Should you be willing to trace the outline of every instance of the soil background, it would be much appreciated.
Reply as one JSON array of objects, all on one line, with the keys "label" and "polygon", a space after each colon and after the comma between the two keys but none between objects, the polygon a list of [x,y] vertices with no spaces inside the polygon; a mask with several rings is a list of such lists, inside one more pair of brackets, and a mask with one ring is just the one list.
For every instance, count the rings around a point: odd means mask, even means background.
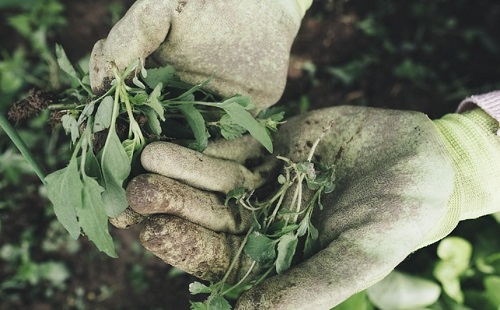
[{"label": "soil background", "polygon": [[[326,1],[316,1],[305,17],[292,51],[288,83],[280,104],[288,104],[299,110],[346,104],[421,111],[434,118],[453,111],[464,95],[498,86],[500,79],[500,4],[496,1],[401,1],[397,4],[392,1]],[[34,259],[64,260],[71,273],[66,290],[56,292],[48,298],[34,288],[20,293],[24,297],[14,302],[0,302],[0,309],[189,309],[188,284],[195,279],[185,274],[172,276],[172,268],[156,258],[137,249],[137,229],[124,231],[113,229],[112,233],[119,243],[119,259],[111,259],[97,253],[90,244],[81,238],[82,248],[77,255],[61,252],[56,254],[32,253]],[[86,0],[79,1],[65,0],[65,14],[68,23],[63,32],[53,37],[53,41],[61,44],[74,62],[89,53],[97,40],[105,37],[111,27],[108,4],[120,2],[128,6],[134,1]],[[5,219],[0,242],[12,242],[26,226],[34,226],[36,232],[43,233],[49,223],[38,220],[43,217],[46,202],[33,199]],[[423,13],[417,12],[416,3],[422,6]],[[102,286],[113,288],[106,293]]]}]

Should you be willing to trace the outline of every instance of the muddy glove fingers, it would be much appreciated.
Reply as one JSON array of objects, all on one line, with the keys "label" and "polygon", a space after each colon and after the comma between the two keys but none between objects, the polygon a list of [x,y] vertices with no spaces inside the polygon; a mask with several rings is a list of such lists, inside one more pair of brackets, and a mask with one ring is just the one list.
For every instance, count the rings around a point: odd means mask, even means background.
[{"label": "muddy glove fingers", "polygon": [[[164,215],[155,215],[147,219],[141,232],[140,239],[144,247],[167,263],[187,272],[201,279],[212,281],[221,280],[224,276],[230,267],[232,259],[238,251],[241,245],[243,237],[224,233],[218,233],[174,216]],[[227,283],[234,283],[243,276],[252,262],[246,256],[242,255],[240,260],[233,266],[232,271],[227,279]]]},{"label": "muddy glove fingers", "polygon": [[185,1],[173,0],[138,0],[127,13],[113,28],[106,39],[97,43],[92,51],[90,63],[90,75],[92,90],[97,93],[102,93],[114,77],[110,68],[110,63],[114,62],[119,70],[123,70],[134,61],[148,57],[148,63],[152,66],[173,65],[180,79],[191,84],[199,84],[211,78],[205,89],[225,97],[239,94],[251,97],[258,111],[276,103],[281,96],[285,85],[288,68],[290,48],[299,28],[303,14],[310,5],[310,1],[298,0],[263,1],[253,0],[208,1],[200,0]]},{"label": "muddy glove fingers", "polygon": [[251,226],[252,216],[250,212],[242,207],[230,206],[226,206],[223,199],[217,194],[200,190],[184,184],[164,176],[156,174],[143,174],[133,179],[129,184],[127,188],[127,198],[130,204],[130,208],[139,214],[146,216],[154,214],[167,214],[182,218],[211,230],[218,232],[227,232],[237,234],[243,234]]},{"label": "muddy glove fingers", "polygon": [[258,173],[253,173],[242,165],[231,160],[222,159],[203,154],[195,151],[172,143],[162,142],[156,142],[148,145],[144,150],[141,156],[141,163],[146,170],[178,180],[184,183],[200,189],[217,192],[226,193],[236,188],[242,187],[248,190],[252,190],[263,184],[266,180]]},{"label": "muddy glove fingers", "polygon": [[97,42],[92,50],[89,65],[89,74],[92,90],[97,94],[103,94],[109,87],[111,81],[115,78],[112,69],[112,63],[116,66],[119,71],[122,71],[135,61],[140,60],[144,61],[154,50],[156,50],[165,39],[170,28],[171,20],[177,6],[177,1],[153,0],[140,0],[135,2],[122,19],[116,23],[106,38]]},{"label": "muddy glove fingers", "polygon": [[[211,142],[203,154],[191,150],[171,143],[153,143],[147,146],[142,155],[142,160],[144,167],[152,172],[159,173],[170,178],[151,175],[140,176],[130,182],[127,189],[127,196],[131,207],[117,217],[109,220],[117,228],[127,228],[135,226],[143,220],[146,215],[163,213],[176,215],[213,230],[240,233],[247,229],[250,222],[249,212],[241,207],[225,207],[220,195],[198,190],[194,188],[171,179],[175,178],[187,184],[206,190],[226,193],[235,188],[243,186],[250,190],[265,182],[269,174],[269,170],[273,170],[277,164],[276,160],[263,157],[261,144],[252,137],[248,135],[234,140],[220,140]],[[249,160],[265,163],[256,167],[252,173],[242,165]],[[204,206],[202,213],[198,205]]]}]

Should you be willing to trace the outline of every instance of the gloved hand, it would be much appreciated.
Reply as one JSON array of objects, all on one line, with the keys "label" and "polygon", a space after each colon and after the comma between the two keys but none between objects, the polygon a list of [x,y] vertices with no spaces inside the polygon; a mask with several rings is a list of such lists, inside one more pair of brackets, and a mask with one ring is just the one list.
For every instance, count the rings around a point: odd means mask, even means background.
[{"label": "gloved hand", "polygon": [[123,70],[134,61],[148,58],[149,66],[173,65],[180,79],[191,84],[198,84],[212,77],[211,81],[205,88],[222,96],[249,95],[259,111],[277,102],[283,92],[286,80],[290,48],[299,28],[304,13],[311,4],[313,0],[283,0],[263,1],[253,0],[241,1],[237,0],[223,1],[138,0],[112,29],[107,38],[96,43],[91,54],[90,65],[90,79],[92,88],[95,93],[103,93],[109,86],[110,82],[114,77],[109,63],[114,62],[119,70]]},{"label": "gloved hand", "polygon": [[[313,142],[321,133],[324,126],[332,120],[334,125],[316,148],[315,160],[329,164],[336,162],[336,189],[322,198],[324,209],[315,211],[313,222],[319,231],[320,252],[282,274],[272,277],[242,295],[236,309],[328,309],[382,279],[410,253],[444,237],[461,221],[500,210],[500,160],[500,137],[495,135],[500,125],[478,108],[463,114],[451,114],[435,122],[420,113],[345,106],[314,111],[291,119],[279,129],[275,137],[275,152],[297,162],[305,161]],[[266,182],[277,162],[274,157],[261,158],[262,165],[250,170],[243,166],[244,161],[261,156],[259,144],[247,137],[242,140],[218,142],[202,154],[169,143],[154,143],[146,147],[142,156],[143,167],[155,174],[141,175],[130,182],[127,191],[130,206],[137,212],[150,216],[144,223],[140,240],[146,248],[168,263],[206,280],[216,280],[222,277],[242,240],[241,234],[250,226],[250,215],[246,212],[225,207],[217,192],[225,193],[236,187],[255,188]],[[249,261],[244,255],[231,278],[235,282],[245,271]],[[238,152],[243,149],[252,151]]]}]

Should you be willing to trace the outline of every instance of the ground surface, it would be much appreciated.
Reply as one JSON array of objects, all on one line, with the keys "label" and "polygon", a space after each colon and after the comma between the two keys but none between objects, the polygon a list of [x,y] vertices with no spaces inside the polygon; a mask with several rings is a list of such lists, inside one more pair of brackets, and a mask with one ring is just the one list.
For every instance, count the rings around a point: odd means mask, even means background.
[{"label": "ground surface", "polygon": [[[436,117],[452,111],[463,95],[473,91],[499,86],[499,53],[500,5],[494,1],[402,1],[408,4],[394,4],[390,1],[317,1],[306,17],[293,48],[288,86],[280,103],[293,104],[298,110],[305,107],[314,108],[343,104],[351,104],[417,110]],[[20,295],[17,299],[0,301],[0,309],[56,309],[71,308],[106,309],[187,309],[189,296],[187,286],[192,280],[187,274],[169,278],[170,267],[142,251],[137,243],[137,231],[124,231],[112,230],[113,235],[120,241],[119,259],[109,259],[97,253],[90,244],[82,240],[81,248],[75,256],[64,251],[31,253],[32,260],[47,260],[64,261],[71,275],[63,290],[55,290],[48,295],[42,284],[20,289],[13,288],[11,292]],[[66,5],[67,28],[53,40],[62,44],[73,61],[88,54],[96,40],[105,37],[110,28],[108,4],[113,1],[92,0],[76,1],[67,0]],[[34,236],[46,234],[50,222],[39,219],[45,218],[46,202],[35,197],[12,213],[4,214],[0,243],[15,243],[19,238],[19,232],[31,226]],[[127,6],[133,1],[123,1]]]}]

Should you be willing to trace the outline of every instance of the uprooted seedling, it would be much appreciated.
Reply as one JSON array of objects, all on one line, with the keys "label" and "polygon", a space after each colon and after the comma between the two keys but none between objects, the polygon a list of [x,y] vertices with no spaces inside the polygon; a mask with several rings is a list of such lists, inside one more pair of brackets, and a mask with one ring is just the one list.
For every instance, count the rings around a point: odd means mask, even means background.
[{"label": "uprooted seedling", "polygon": [[[191,302],[191,309],[197,310],[208,309],[229,310],[231,307],[225,296],[237,296],[243,292],[260,283],[273,274],[281,274],[290,268],[293,264],[306,259],[316,252],[319,233],[311,220],[314,211],[324,209],[321,201],[322,195],[333,192],[335,185],[335,164],[330,166],[312,161],[316,147],[323,137],[332,128],[330,123],[324,130],[312,146],[306,161],[297,163],[285,157],[277,156],[284,164],[283,173],[278,176],[277,181],[280,187],[270,198],[262,202],[257,201],[253,196],[253,192],[249,193],[241,188],[231,191],[226,198],[226,204],[231,200],[235,199],[236,203],[253,212],[254,218],[253,224],[245,236],[225,275],[221,281],[205,285],[199,282],[195,282],[190,285],[190,291],[193,295],[198,294],[210,294],[204,302]],[[228,285],[227,281],[242,256],[246,254],[252,262],[245,274],[235,285]],[[307,199],[304,194],[304,187],[308,188],[312,193]]]},{"label": "uprooted seedling", "polygon": [[[70,62],[61,46],[56,46],[56,54],[59,66],[69,77],[72,85],[57,97],[47,108],[56,112],[71,141],[72,153],[67,166],[46,176],[37,168],[37,173],[47,188],[47,193],[54,206],[55,215],[75,240],[83,233],[102,251],[113,257],[117,256],[112,238],[108,230],[108,218],[117,216],[126,209],[128,205],[125,194],[125,187],[139,154],[147,143],[156,140],[167,139],[171,141],[176,139],[191,140],[190,147],[201,152],[207,147],[210,138],[234,139],[248,132],[264,146],[269,152],[273,152],[270,131],[274,131],[283,118],[283,112],[275,109],[261,112],[256,118],[250,112],[254,107],[248,98],[238,95],[228,98],[221,98],[205,91],[204,87],[211,79],[195,86],[184,83],[176,77],[174,68],[170,66],[146,70],[143,65],[143,60],[139,59],[122,72],[113,66],[114,77],[109,90],[101,96],[95,96],[90,89],[88,73]],[[2,127],[8,127],[13,139],[19,141],[10,125],[2,118]]]}]

